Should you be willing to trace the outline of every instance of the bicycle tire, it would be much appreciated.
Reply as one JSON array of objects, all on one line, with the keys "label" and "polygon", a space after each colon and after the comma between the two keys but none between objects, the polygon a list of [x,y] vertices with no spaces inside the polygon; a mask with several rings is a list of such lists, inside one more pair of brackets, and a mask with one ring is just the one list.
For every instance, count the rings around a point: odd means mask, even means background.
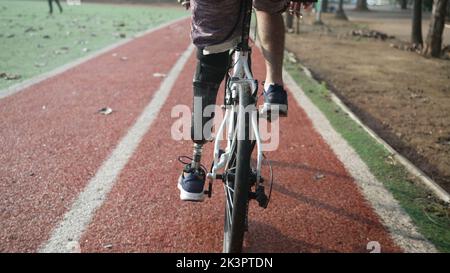
[{"label": "bicycle tire", "polygon": [[[230,207],[230,201],[227,190],[226,196],[224,232],[224,252],[231,253],[238,253],[242,251],[244,236],[246,229],[246,222],[248,210],[249,195],[250,185],[249,181],[251,153],[252,152],[249,132],[250,122],[250,118],[244,111],[244,125],[239,129],[244,130],[244,139],[237,139],[237,145],[235,162],[235,172],[233,188],[232,209],[231,213],[229,213]],[[244,109],[249,105],[253,103],[250,86],[244,86],[240,93],[239,100],[239,105]],[[231,216],[231,226],[229,222]]]}]

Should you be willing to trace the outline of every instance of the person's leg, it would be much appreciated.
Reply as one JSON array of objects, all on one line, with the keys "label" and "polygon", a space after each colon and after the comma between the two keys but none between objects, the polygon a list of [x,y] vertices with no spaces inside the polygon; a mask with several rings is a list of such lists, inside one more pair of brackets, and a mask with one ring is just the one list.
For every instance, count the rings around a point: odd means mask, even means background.
[{"label": "person's leg", "polygon": [[193,111],[191,125],[191,138],[194,143],[193,157],[192,162],[186,165],[178,181],[178,187],[180,191],[180,199],[186,201],[202,201],[204,198],[203,189],[206,176],[205,172],[201,169],[200,165],[203,146],[207,141],[211,139],[212,127],[205,128],[215,116],[213,115],[205,115],[205,109],[208,107],[215,107],[218,90],[228,68],[229,60],[229,51],[215,54],[204,55],[201,48],[197,50],[197,66],[193,83]]},{"label": "person's leg", "polygon": [[261,48],[265,59],[266,69],[265,90],[267,90],[270,84],[274,84],[283,85],[282,73],[283,67],[283,62],[285,39],[285,35],[284,22],[281,13],[271,13],[264,11],[256,11],[257,19],[258,34],[261,45]]},{"label": "person's leg", "polygon": [[62,7],[59,0],[55,0],[59,8],[60,13],[64,12],[63,11]]},{"label": "person's leg", "polygon": [[[193,160],[186,164],[178,180],[178,185],[181,200],[192,201],[202,201],[204,197],[203,190],[206,175],[200,165],[203,145],[211,139],[211,125],[213,117],[209,116],[204,117],[204,112],[205,108],[212,105],[214,107],[216,103],[216,99],[219,87],[228,69],[229,57],[228,47],[222,45],[224,42],[228,42],[228,37],[233,38],[238,37],[233,33],[234,23],[230,22],[230,18],[237,18],[241,0],[221,0],[219,6],[216,1],[206,0],[191,0],[190,4],[192,11],[192,26],[191,37],[194,45],[198,48],[197,55],[197,66],[193,83],[193,109],[191,129],[191,138],[194,144],[193,153]],[[205,55],[205,52],[212,53]]]},{"label": "person's leg", "polygon": [[49,13],[52,14],[53,12],[52,0],[48,0],[49,8]]},{"label": "person's leg", "polygon": [[216,99],[219,87],[227,71],[229,63],[229,55],[228,51],[220,53],[204,55],[201,49],[197,49],[197,65],[193,83],[193,111],[191,133],[191,137],[195,144],[205,144],[211,137],[211,132],[208,130],[204,130],[205,124],[209,122],[213,117],[205,117],[204,112],[206,107],[210,107],[216,105]]},{"label": "person's leg", "polygon": [[266,66],[266,77],[264,87],[264,104],[260,115],[270,120],[275,119],[279,116],[286,116],[288,107],[287,94],[283,87],[283,80],[282,76],[283,66],[283,60],[285,40],[285,28],[282,13],[287,7],[287,0],[254,0],[254,5],[256,9],[258,33],[260,43]]}]

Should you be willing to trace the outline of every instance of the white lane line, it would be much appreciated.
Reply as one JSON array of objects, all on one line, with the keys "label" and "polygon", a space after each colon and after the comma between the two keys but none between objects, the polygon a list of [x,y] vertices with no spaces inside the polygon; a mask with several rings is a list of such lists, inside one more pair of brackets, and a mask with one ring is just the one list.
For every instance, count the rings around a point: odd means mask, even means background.
[{"label": "white lane line", "polygon": [[397,245],[401,247],[406,252],[437,252],[436,248],[420,234],[409,216],[398,203],[393,196],[384,186],[381,182],[376,179],[370,171],[368,167],[350,145],[337,133],[323,114],[309,99],[288,73],[284,70],[284,78],[285,84],[292,94],[300,107],[304,109],[309,118],[312,122],[315,129],[323,138],[344,165],[347,170],[355,180],[366,199],[371,205],[380,218],[385,227],[389,230],[391,236]]},{"label": "white lane line", "polygon": [[116,179],[132,155],[161,109],[169,95],[180,73],[194,50],[194,46],[190,45],[187,50],[183,53],[162,83],[151,101],[145,108],[135,123],[129,130],[99,169],[96,174],[89,182],[85,188],[79,195],[69,211],[65,214],[63,220],[53,231],[49,240],[42,245],[37,252],[70,252],[68,245],[71,241],[77,242],[90,222],[96,210],[102,205],[113,186]]},{"label": "white lane line", "polygon": [[51,71],[44,73],[32,78],[16,84],[6,88],[0,91],[0,99],[10,96],[23,90],[33,85],[55,76],[64,72],[76,66],[88,61],[105,53],[109,51],[117,48],[133,40],[156,31],[186,19],[186,16],[162,24],[153,28],[147,30],[143,32],[136,34],[132,37],[124,39],[116,43],[110,45],[95,52],[91,54],[59,67]]}]

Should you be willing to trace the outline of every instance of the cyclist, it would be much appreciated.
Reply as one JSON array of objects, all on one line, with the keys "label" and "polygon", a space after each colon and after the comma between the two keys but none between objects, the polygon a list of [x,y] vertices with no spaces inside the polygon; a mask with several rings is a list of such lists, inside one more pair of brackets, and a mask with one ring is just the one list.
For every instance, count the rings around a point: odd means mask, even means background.
[{"label": "cyclist", "polygon": [[[194,153],[192,162],[185,166],[178,180],[178,187],[180,191],[180,199],[184,201],[203,201],[204,197],[203,191],[205,180],[205,173],[200,164],[203,145],[211,138],[211,132],[204,132],[203,126],[214,117],[203,117],[203,110],[210,105],[215,105],[219,87],[229,67],[229,50],[233,48],[239,43],[242,32],[242,0],[179,0],[184,7],[192,9],[192,18],[191,37],[194,44],[197,48],[197,65],[193,81],[193,92],[194,100],[191,130],[191,137],[194,143]],[[299,16],[301,1],[273,0],[253,0],[253,5],[256,10],[258,33],[266,66],[266,75],[263,94],[264,98],[264,104],[261,114],[266,115],[275,107],[279,110],[279,116],[287,116],[288,105],[286,92],[283,87],[282,68],[285,36],[284,22],[282,14],[288,6],[291,12]]]},{"label": "cyclist", "polygon": [[52,3],[53,1],[56,2],[57,5],[61,14],[63,11],[62,7],[59,1],[60,0],[48,0],[49,8],[49,14],[51,15],[53,12],[53,3]]}]

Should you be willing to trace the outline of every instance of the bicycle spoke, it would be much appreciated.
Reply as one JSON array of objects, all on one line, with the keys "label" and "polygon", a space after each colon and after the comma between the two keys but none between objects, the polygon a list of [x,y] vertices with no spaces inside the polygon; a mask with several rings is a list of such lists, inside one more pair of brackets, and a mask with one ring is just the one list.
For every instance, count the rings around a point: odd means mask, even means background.
[{"label": "bicycle spoke", "polygon": [[227,190],[228,190],[234,193],[234,189],[227,185],[226,184]]},{"label": "bicycle spoke", "polygon": [[230,204],[231,208],[232,209],[233,209],[233,205],[232,194],[231,195],[229,189],[228,191],[228,186],[226,190],[227,191],[227,195],[228,203]]},{"label": "bicycle spoke", "polygon": [[227,203],[227,210],[226,208],[228,219],[230,221],[228,221],[231,227],[232,221],[232,217],[231,219],[232,211],[233,203],[231,199],[231,195],[229,193],[225,194],[227,195],[227,200],[226,205]]}]

